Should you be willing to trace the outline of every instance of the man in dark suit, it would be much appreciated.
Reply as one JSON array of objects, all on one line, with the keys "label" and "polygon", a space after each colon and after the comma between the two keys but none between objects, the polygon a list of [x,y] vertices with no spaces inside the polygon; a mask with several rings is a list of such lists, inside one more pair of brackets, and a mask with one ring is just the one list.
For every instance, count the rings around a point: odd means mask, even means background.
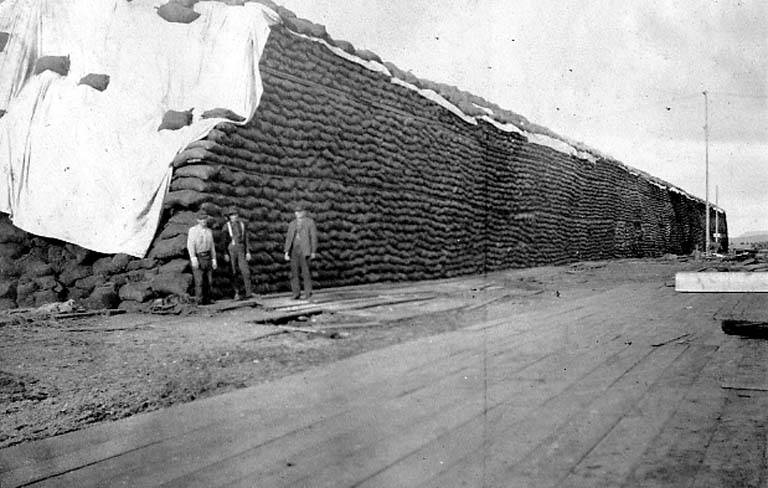
[{"label": "man in dark suit", "polygon": [[228,220],[224,225],[222,229],[222,233],[225,237],[227,245],[227,254],[225,254],[225,260],[231,263],[231,268],[235,293],[234,299],[238,301],[241,297],[239,291],[240,288],[239,283],[238,271],[242,279],[244,286],[244,297],[249,299],[252,295],[252,288],[249,264],[251,257],[249,249],[248,231],[246,225],[239,217],[239,213],[237,207],[231,207],[225,211]]},{"label": "man in dark suit", "polygon": [[309,260],[314,259],[316,255],[317,243],[317,232],[315,222],[307,216],[302,206],[295,206],[295,219],[289,224],[284,247],[284,259],[291,262],[291,287],[293,299],[300,299],[299,267],[300,268],[304,283],[305,299],[309,299],[312,294],[311,272],[309,266]]}]

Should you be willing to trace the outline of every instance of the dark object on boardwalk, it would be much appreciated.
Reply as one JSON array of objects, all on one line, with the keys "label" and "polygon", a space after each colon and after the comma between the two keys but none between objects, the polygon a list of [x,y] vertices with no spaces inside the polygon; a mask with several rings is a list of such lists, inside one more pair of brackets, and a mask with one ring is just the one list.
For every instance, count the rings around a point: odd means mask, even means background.
[{"label": "dark object on boardwalk", "polygon": [[109,75],[103,74],[90,73],[79,80],[79,85],[87,85],[101,92],[102,92],[108,87],[110,80]]},{"label": "dark object on boardwalk", "polygon": [[724,333],[731,335],[739,335],[744,337],[768,339],[768,322],[759,322],[727,319],[722,321],[722,329]]},{"label": "dark object on boardwalk", "polygon": [[5,32],[0,32],[0,52],[2,52],[7,44],[7,43],[9,39],[9,33]]}]

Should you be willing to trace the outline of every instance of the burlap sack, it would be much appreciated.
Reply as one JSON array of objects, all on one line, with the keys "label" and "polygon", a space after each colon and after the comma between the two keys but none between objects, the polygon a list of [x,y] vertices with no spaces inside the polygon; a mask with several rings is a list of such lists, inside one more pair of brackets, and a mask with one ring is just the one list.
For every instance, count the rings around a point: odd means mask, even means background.
[{"label": "burlap sack", "polygon": [[212,158],[214,154],[201,147],[196,147],[192,148],[188,148],[176,155],[172,163],[173,167],[176,168],[183,166],[191,161],[200,161]]},{"label": "burlap sack", "polygon": [[225,118],[236,122],[240,122],[245,121],[245,118],[228,109],[224,108],[216,108],[203,112],[201,118]]},{"label": "burlap sack", "polygon": [[36,61],[34,73],[39,74],[47,70],[49,70],[64,76],[68,74],[70,66],[70,61],[69,56],[42,56]]},{"label": "burlap sack", "polygon": [[192,122],[192,108],[187,111],[180,111],[168,110],[163,117],[163,119],[157,131],[164,130],[177,130],[191,124]]},{"label": "burlap sack", "polygon": [[196,20],[201,14],[190,8],[184,6],[177,3],[169,2],[158,8],[157,12],[160,17],[169,22],[188,24]]},{"label": "burlap sack", "polygon": [[108,87],[110,80],[109,75],[101,74],[90,73],[79,80],[79,85],[87,85],[99,91],[103,91]]}]

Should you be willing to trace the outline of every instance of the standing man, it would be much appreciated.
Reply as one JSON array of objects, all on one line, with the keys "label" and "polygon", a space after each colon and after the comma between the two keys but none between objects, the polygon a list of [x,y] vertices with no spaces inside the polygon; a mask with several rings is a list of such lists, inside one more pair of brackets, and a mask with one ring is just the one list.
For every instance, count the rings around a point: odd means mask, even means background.
[{"label": "standing man", "polygon": [[187,248],[190,258],[195,284],[195,294],[197,302],[204,305],[211,303],[210,292],[212,281],[213,270],[217,269],[217,262],[213,236],[211,230],[207,227],[208,217],[205,212],[201,211],[197,215],[197,224],[189,229],[187,241]]},{"label": "standing man", "polygon": [[227,243],[227,253],[224,260],[230,262],[233,279],[233,284],[235,291],[234,299],[237,300],[241,299],[238,273],[238,269],[244,283],[244,297],[248,298],[252,296],[252,288],[250,276],[249,262],[251,259],[251,255],[249,251],[248,235],[245,223],[239,217],[238,210],[234,207],[230,207],[226,213],[228,220],[222,230],[224,236]]},{"label": "standing man", "polygon": [[309,299],[312,294],[311,274],[308,259],[315,259],[317,244],[317,232],[315,222],[305,214],[304,208],[300,206],[295,206],[295,219],[289,224],[284,249],[284,258],[291,263],[291,281],[292,299],[300,299],[299,267],[300,268],[304,283],[305,299]]}]

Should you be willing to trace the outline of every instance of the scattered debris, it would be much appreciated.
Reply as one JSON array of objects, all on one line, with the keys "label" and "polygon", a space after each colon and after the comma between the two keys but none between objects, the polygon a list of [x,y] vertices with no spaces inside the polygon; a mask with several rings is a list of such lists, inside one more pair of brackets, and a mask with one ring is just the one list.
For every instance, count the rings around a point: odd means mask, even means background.
[{"label": "scattered debris", "polygon": [[317,329],[328,330],[343,330],[361,328],[368,328],[381,327],[386,325],[386,322],[376,321],[370,321],[366,322],[362,322],[342,323],[326,325],[316,325]]},{"label": "scattered debris", "polygon": [[720,386],[723,389],[735,390],[758,391],[768,391],[768,385],[740,385],[724,384]]},{"label": "scattered debris", "polygon": [[686,333],[681,335],[665,341],[657,343],[651,344],[651,347],[658,347],[666,345],[671,343],[680,341],[680,340],[689,336],[691,334],[687,333]]},{"label": "scattered debris", "polygon": [[322,336],[332,339],[341,339],[350,337],[351,333],[345,331],[330,329],[332,328],[316,329],[304,327],[299,327],[283,325],[275,325],[275,331],[260,335],[243,341],[244,342],[251,342],[282,334],[295,332]]},{"label": "scattered debris", "polygon": [[76,306],[74,300],[69,300],[65,302],[50,303],[34,308],[15,309],[3,311],[0,315],[0,326],[14,323],[20,324],[48,319],[52,319],[56,320],[63,319],[82,318],[96,316],[110,316],[125,313],[125,310],[108,308],[93,310],[86,310],[81,307]]},{"label": "scattered debris", "polygon": [[338,339],[347,338],[351,336],[350,332],[336,331],[329,334],[328,337],[332,339]]},{"label": "scattered debris", "polygon": [[68,300],[64,302],[62,302],[45,304],[33,310],[33,312],[39,313],[58,314],[62,314],[74,312],[76,308],[74,300]]},{"label": "scattered debris", "polygon": [[282,324],[296,320],[300,317],[322,314],[323,310],[318,307],[314,307],[310,308],[306,308],[297,310],[276,310],[271,312],[267,312],[265,315],[254,320],[251,322],[258,324],[274,324],[272,325]]},{"label": "scattered debris", "polygon": [[64,332],[100,332],[98,333],[106,332],[129,331],[145,330],[154,329],[155,327],[145,324],[139,324],[135,326],[121,327],[93,327],[73,328],[63,329]]},{"label": "scattered debris", "polygon": [[325,335],[325,332],[321,330],[317,330],[303,327],[288,326],[282,325],[278,325],[277,328],[284,331],[289,332],[300,332],[310,334],[316,334]]},{"label": "scattered debris", "polygon": [[[521,295],[517,293],[507,293],[505,294],[476,303],[461,307],[458,310],[467,312],[482,308],[487,306],[507,300],[515,296]],[[538,290],[532,293],[524,294],[524,296],[531,296],[540,294],[544,292],[544,290]]]},{"label": "scattered debris", "polygon": [[255,297],[242,300],[236,300],[219,303],[215,303],[209,307],[219,312],[227,311],[237,309],[243,308],[247,308],[264,307],[264,302],[263,298],[259,297]]},{"label": "scattered debris", "polygon": [[49,315],[55,313],[68,313],[76,310],[75,304],[74,300],[67,300],[69,301],[44,304],[40,307],[22,308],[11,309],[3,311],[3,315]]},{"label": "scattered debris", "polygon": [[95,310],[52,315],[52,318],[56,319],[79,318],[95,316],[99,315],[108,316],[117,315],[125,313],[125,310],[119,309],[102,309],[100,310]]},{"label": "scattered debris", "polygon": [[193,313],[197,306],[188,298],[171,295],[164,298],[154,300],[149,307],[149,312],[158,315],[171,315],[188,314]]},{"label": "scattered debris", "polygon": [[333,331],[318,329],[313,329],[304,327],[282,326],[276,326],[281,330],[288,332],[299,332],[309,334],[313,334],[325,336],[332,339],[338,339],[350,337],[352,335],[348,332],[340,331]]}]

